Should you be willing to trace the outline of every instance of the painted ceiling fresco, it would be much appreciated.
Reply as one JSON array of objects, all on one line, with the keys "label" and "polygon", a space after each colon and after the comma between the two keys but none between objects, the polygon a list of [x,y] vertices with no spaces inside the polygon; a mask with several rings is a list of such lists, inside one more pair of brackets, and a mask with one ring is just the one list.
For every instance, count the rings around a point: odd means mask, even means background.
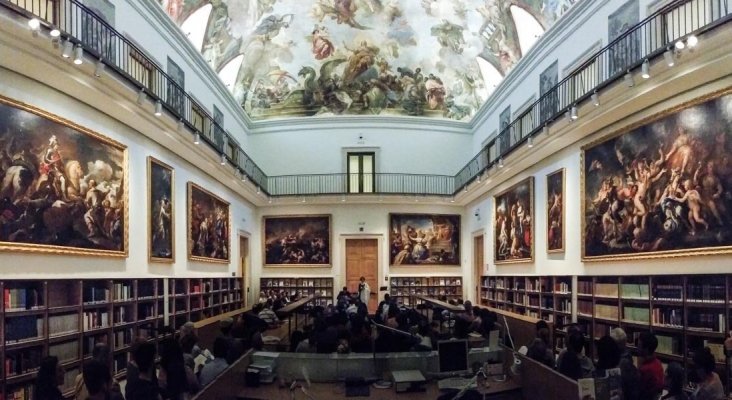
[{"label": "painted ceiling fresco", "polygon": [[497,85],[541,34],[578,0],[159,0],[166,13],[177,23],[230,90],[252,120],[323,115],[393,115],[468,120],[473,116]]}]

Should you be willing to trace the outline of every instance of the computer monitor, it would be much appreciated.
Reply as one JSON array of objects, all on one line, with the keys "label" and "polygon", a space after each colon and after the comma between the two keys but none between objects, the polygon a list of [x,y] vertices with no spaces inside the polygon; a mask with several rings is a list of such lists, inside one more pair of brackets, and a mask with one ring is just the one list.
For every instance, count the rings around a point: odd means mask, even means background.
[{"label": "computer monitor", "polygon": [[438,342],[438,351],[439,373],[442,375],[457,375],[464,374],[469,372],[468,353],[468,341],[464,339],[458,340],[446,340]]}]

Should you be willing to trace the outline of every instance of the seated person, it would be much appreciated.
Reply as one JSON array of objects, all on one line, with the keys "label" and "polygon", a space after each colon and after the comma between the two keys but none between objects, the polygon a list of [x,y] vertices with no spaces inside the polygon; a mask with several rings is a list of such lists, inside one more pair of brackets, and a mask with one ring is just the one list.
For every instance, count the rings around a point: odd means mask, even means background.
[{"label": "seated person", "polygon": [[217,337],[214,342],[213,350],[214,360],[210,361],[204,365],[200,372],[199,381],[202,388],[211,382],[222,372],[227,368],[229,364],[226,360],[226,357],[229,350],[228,347],[228,343],[224,337]]},{"label": "seated person", "polygon": [[554,355],[551,347],[549,327],[546,321],[540,319],[536,324],[536,338],[529,344],[526,356],[542,363],[550,368],[554,368]]},{"label": "seated person", "polygon": [[273,309],[273,303],[270,298],[265,304],[261,311],[258,313],[258,317],[260,318],[268,324],[268,326],[274,328],[279,326],[281,322],[275,313]]}]

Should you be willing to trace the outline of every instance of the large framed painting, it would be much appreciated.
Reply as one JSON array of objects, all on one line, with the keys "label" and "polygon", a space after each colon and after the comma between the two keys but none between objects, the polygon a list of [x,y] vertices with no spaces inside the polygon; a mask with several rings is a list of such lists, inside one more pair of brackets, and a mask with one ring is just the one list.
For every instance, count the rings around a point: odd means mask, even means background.
[{"label": "large framed painting", "polygon": [[265,216],[262,223],[263,251],[265,258],[265,266],[329,266],[331,262],[331,215],[289,215],[287,216]]},{"label": "large framed painting", "polygon": [[583,260],[627,259],[725,253],[732,251],[732,160],[732,142],[732,89],[704,97],[663,112],[622,130],[601,141],[589,144],[582,149],[582,200]]},{"label": "large framed painting", "polygon": [[174,243],[175,243],[174,192],[174,171],[172,167],[152,157],[148,157],[148,250],[149,260],[153,262],[167,262],[171,263],[175,261]]},{"label": "large framed painting", "polygon": [[390,214],[390,265],[394,266],[405,265],[460,265],[460,215],[424,214]]},{"label": "large framed painting", "polygon": [[188,198],[188,258],[197,261],[224,263],[229,263],[230,257],[230,214],[229,203],[214,194],[189,181],[187,186]]},{"label": "large framed painting", "polygon": [[494,232],[495,236],[494,249],[494,260],[496,264],[507,263],[529,262],[533,260],[534,252],[533,211],[533,195],[534,177],[529,177],[494,197]]},{"label": "large framed painting", "polygon": [[25,104],[0,96],[0,192],[0,250],[103,256],[126,257],[128,253],[127,172],[127,150],[125,146],[102,135],[55,115]]},{"label": "large framed painting", "polygon": [[565,212],[564,208],[565,188],[565,169],[563,168],[547,175],[547,223],[546,227],[547,233],[547,252],[551,253],[564,251],[565,235]]}]

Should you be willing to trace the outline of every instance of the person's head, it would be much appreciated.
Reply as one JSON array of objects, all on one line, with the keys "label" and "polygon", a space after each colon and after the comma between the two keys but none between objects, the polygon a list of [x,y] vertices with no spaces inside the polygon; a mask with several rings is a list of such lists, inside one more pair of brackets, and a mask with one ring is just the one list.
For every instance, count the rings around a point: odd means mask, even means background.
[{"label": "person's head", "polygon": [[99,394],[106,393],[110,390],[111,379],[111,375],[107,364],[105,364],[96,359],[92,359],[85,363],[82,370],[82,375],[84,383],[90,396],[94,396]]},{"label": "person's head", "polygon": [[140,372],[144,374],[147,374],[152,372],[153,365],[156,352],[154,344],[147,342],[143,342],[138,345],[134,350],[133,356],[136,363]]},{"label": "person's head", "polygon": [[649,332],[642,332],[638,339],[638,348],[641,356],[651,356],[655,351],[658,345],[658,341],[656,337],[653,333]]},{"label": "person's head", "polygon": [[620,363],[620,351],[614,339],[607,335],[599,339],[596,343],[597,354],[598,358],[597,367],[600,369],[607,369],[614,368]]},{"label": "person's head", "polygon": [[195,332],[195,327],[193,322],[189,321],[185,323],[180,327],[180,336],[182,337],[196,333]]},{"label": "person's head", "polygon": [[36,385],[40,387],[54,387],[62,385],[64,382],[64,371],[56,356],[48,356],[41,361],[37,375],[36,381]]},{"label": "person's head", "polygon": [[[227,317],[220,320],[220,330],[223,335],[228,335],[230,332],[232,328],[233,324],[233,320],[231,317]],[[271,300],[268,300],[268,302],[271,307]]]},{"label": "person's head", "polygon": [[109,346],[105,343],[102,342],[95,344],[95,345],[92,351],[92,359],[96,360],[105,365],[108,365],[110,358],[110,351]]},{"label": "person's head", "polygon": [[363,276],[361,276],[359,280],[362,284],[363,283],[365,282],[365,277]]},{"label": "person's head", "polygon": [[623,329],[618,327],[611,330],[609,336],[615,341],[618,348],[621,352],[624,351],[627,344],[627,335]]},{"label": "person's head", "polygon": [[682,392],[684,384],[684,378],[685,372],[683,367],[677,362],[672,362],[668,364],[665,373],[664,382],[664,386],[670,393],[674,394]]},{"label": "person's head", "polygon": [[195,334],[190,334],[181,337],[180,343],[183,353],[187,354],[191,354],[193,351],[193,349],[197,343],[197,338]]},{"label": "person's head", "polygon": [[226,358],[228,351],[228,342],[225,338],[221,337],[217,337],[214,342],[213,349],[213,354],[215,358]]},{"label": "person's head", "polygon": [[715,360],[709,348],[705,347],[704,349],[701,349],[695,352],[692,358],[695,373],[700,381],[704,381],[706,379],[714,372],[715,368]]},{"label": "person's head", "polygon": [[580,332],[576,331],[569,334],[567,342],[568,346],[567,345],[567,349],[575,353],[581,353],[584,347],[584,335]]},{"label": "person's head", "polygon": [[[390,300],[390,296],[387,292],[385,295],[384,293],[384,300],[385,302],[389,302]],[[731,335],[732,337],[732,333],[731,331]]]},{"label": "person's head", "polygon": [[536,330],[536,336],[541,339],[545,341],[548,341],[550,334],[549,326],[545,320],[540,320],[535,324]]}]

